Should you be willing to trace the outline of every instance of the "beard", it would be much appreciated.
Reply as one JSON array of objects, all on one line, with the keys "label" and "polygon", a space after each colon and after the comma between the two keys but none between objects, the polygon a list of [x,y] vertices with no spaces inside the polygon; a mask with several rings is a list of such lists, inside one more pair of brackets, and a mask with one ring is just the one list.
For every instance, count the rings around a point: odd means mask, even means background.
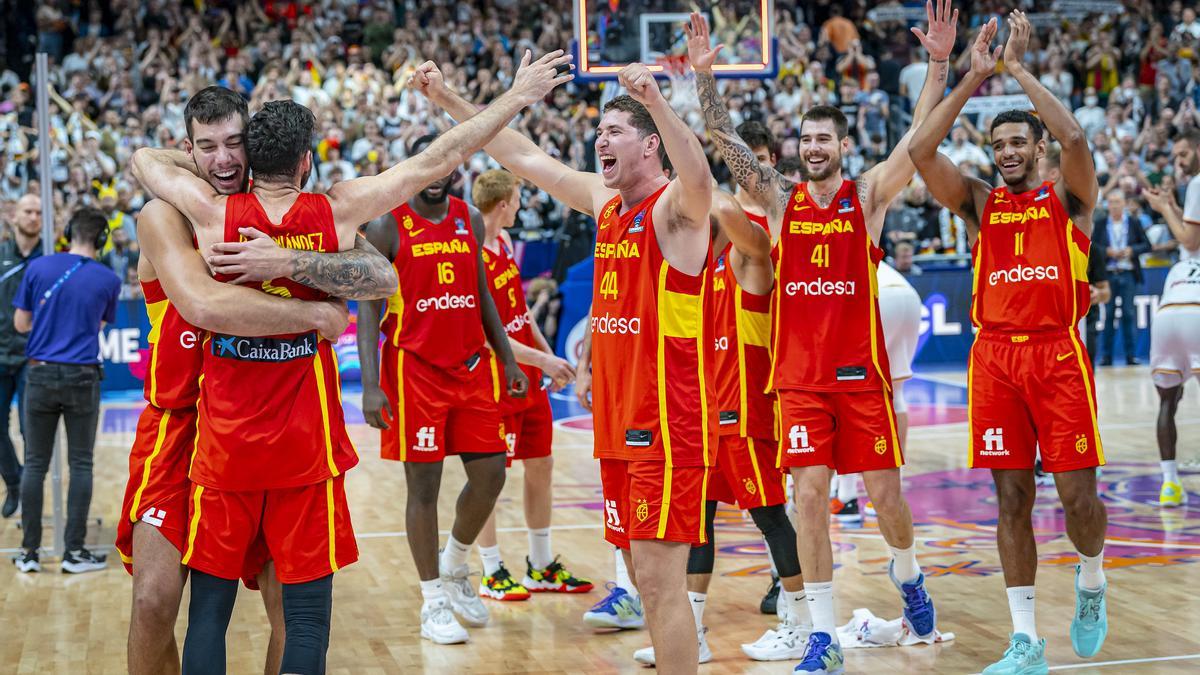
[{"label": "beard", "polygon": [[830,155],[824,169],[818,172],[814,172],[809,169],[807,159],[804,163],[804,168],[809,181],[819,182],[842,172],[842,166],[843,164],[841,155],[834,156]]}]

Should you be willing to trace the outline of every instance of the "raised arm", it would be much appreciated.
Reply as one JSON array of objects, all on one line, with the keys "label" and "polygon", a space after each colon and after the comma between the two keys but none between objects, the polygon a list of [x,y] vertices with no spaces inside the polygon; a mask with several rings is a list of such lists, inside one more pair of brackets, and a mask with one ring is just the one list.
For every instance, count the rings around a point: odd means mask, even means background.
[{"label": "raised arm", "polygon": [[[132,173],[145,189],[153,195],[168,202],[186,217],[196,229],[210,232],[222,228],[224,221],[224,198],[206,181],[196,175],[194,162],[183,151],[153,148],[140,148],[134,152],[130,160]],[[150,228],[157,226],[157,219],[149,221]]]},{"label": "raised arm", "polygon": [[[1050,133],[1061,145],[1061,170],[1066,196],[1056,184],[1060,199],[1071,209],[1071,215],[1078,228],[1090,237],[1092,225],[1091,214],[1097,202],[1099,189],[1092,153],[1082,129],[1072,112],[1030,72],[1024,66],[1023,58],[1033,29],[1025,14],[1018,10],[1013,10],[1008,17],[1010,32],[1004,55],[1005,68],[1018,82],[1033,104],[1038,115]],[[1072,200],[1076,203],[1068,204]]]},{"label": "raised arm", "polygon": [[138,240],[145,260],[150,261],[165,293],[184,319],[195,326],[215,332],[249,336],[261,336],[317,330],[327,338],[340,336],[349,321],[344,305],[339,302],[310,302],[273,296],[251,288],[217,281],[211,277],[202,258],[193,246],[191,230],[183,215],[164,200],[154,200],[144,206],[137,219]]},{"label": "raised arm", "polygon": [[354,246],[351,250],[333,253],[287,249],[279,247],[270,236],[255,228],[239,228],[244,241],[216,243],[207,259],[214,273],[234,275],[233,283],[265,281],[278,278],[288,278],[339,298],[358,300],[385,299],[394,294],[397,286],[397,277],[393,265],[361,234],[355,235]]},{"label": "raised arm", "polygon": [[646,107],[658,130],[660,138],[677,176],[664,193],[677,217],[671,220],[689,225],[694,229],[707,228],[713,181],[707,158],[696,135],[674,111],[663,96],[652,73],[643,64],[635,63],[624,67],[618,75],[619,82],[634,99]]},{"label": "raised arm", "polygon": [[712,202],[712,214],[720,227],[739,254],[748,260],[769,263],[771,254],[771,238],[767,230],[752,222],[746,215],[740,204],[730,195],[723,191],[714,191]]},{"label": "raised arm", "polygon": [[711,68],[724,45],[712,46],[707,21],[699,12],[692,12],[690,23],[687,27],[689,60],[696,73],[697,92],[708,133],[720,151],[723,160],[740,186],[766,211],[771,222],[776,221],[785,210],[794,184],[772,167],[758,162],[752,150],[737,133],[727,108],[720,96]]},{"label": "raised arm", "polygon": [[[380,327],[386,300],[367,299],[359,302],[357,306],[356,340],[360,366],[360,374],[363,391],[362,406],[365,421],[374,428],[389,429],[389,420],[392,416],[392,410],[380,386]],[[399,247],[398,232],[394,219],[388,214],[365,225],[365,238],[371,247],[394,259]]]},{"label": "raised arm", "polygon": [[[1193,222],[1187,220],[1187,214],[1180,208],[1172,190],[1148,188],[1144,192],[1150,207],[1161,214],[1171,233],[1182,248],[1191,252],[1200,251],[1200,220]],[[1200,219],[1200,181],[1191,181],[1186,192],[1185,203],[1190,206],[1194,204],[1198,212],[1193,217]]]},{"label": "raised arm", "polygon": [[[926,78],[914,111],[910,128],[887,158],[868,171],[859,183],[860,195],[868,214],[885,209],[912,179],[917,170],[907,150],[914,129],[919,126],[943,97],[948,76],[949,60],[955,41],[958,10],[951,10],[950,0],[937,0],[936,12],[932,0],[926,3],[928,30],[927,34],[914,26],[912,30],[930,55]],[[882,218],[871,219],[868,215],[868,222],[882,230]],[[873,236],[878,239],[879,231]]]},{"label": "raised arm", "polygon": [[[574,170],[549,155],[533,141],[512,128],[504,128],[484,146],[485,152],[514,174],[544,190],[557,200],[586,215],[593,216],[595,194],[604,190],[602,177],[595,173]],[[416,88],[460,124],[478,113],[477,107],[448,88],[440,71],[430,61],[419,69],[414,81]]]},{"label": "raised arm", "polygon": [[936,106],[922,123],[909,132],[908,154],[936,200],[966,222],[970,236],[974,237],[979,227],[979,209],[986,200],[990,187],[982,181],[965,175],[946,157],[938,152],[938,145],[949,133],[962,108],[975,90],[993,73],[1000,53],[999,46],[993,51],[989,45],[996,33],[996,22],[993,18],[980,31],[971,50],[971,68],[947,98]]},{"label": "raised arm", "polygon": [[422,152],[403,161],[378,175],[361,177],[334,185],[328,193],[335,220],[338,224],[353,223],[354,227],[377,218],[406,201],[432,181],[450,174],[498,133],[519,110],[545,97],[555,87],[574,78],[569,70],[560,75],[555,67],[568,65],[571,57],[558,50],[533,61],[528,50],[523,58],[510,89],[477,114],[441,135]]}]

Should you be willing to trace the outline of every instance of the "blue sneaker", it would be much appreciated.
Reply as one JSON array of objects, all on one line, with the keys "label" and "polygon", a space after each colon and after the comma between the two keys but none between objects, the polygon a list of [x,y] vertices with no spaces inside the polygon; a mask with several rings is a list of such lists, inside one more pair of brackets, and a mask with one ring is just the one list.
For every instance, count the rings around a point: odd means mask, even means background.
[{"label": "blue sneaker", "polygon": [[1076,565],[1075,591],[1076,597],[1075,613],[1070,628],[1070,637],[1075,654],[1083,658],[1089,658],[1098,653],[1104,643],[1108,629],[1105,597],[1107,586],[1107,582],[1097,591],[1081,588],[1079,584],[1080,565]]},{"label": "blue sneaker", "polygon": [[637,629],[643,628],[645,624],[643,610],[641,601],[614,583],[610,582],[605,585],[609,594],[584,614],[583,619],[587,625],[598,628]]},{"label": "blue sneaker", "polygon": [[892,581],[901,592],[904,603],[904,618],[910,629],[918,638],[929,639],[934,635],[936,626],[936,611],[934,605],[925,588],[923,574],[919,574],[915,581],[908,583],[902,583],[894,575],[894,559],[889,564],[888,573]]},{"label": "blue sneaker", "polygon": [[844,659],[840,645],[833,643],[830,634],[823,632],[813,632],[809,636],[801,663],[794,668],[794,673],[810,673],[820,675],[840,675],[844,673]]},{"label": "blue sneaker", "polygon": [[1045,649],[1045,640],[1041,639],[1036,646],[1025,633],[1014,633],[1011,637],[1010,643],[1001,660],[990,665],[982,671],[982,675],[1048,675],[1049,669],[1044,655]]}]

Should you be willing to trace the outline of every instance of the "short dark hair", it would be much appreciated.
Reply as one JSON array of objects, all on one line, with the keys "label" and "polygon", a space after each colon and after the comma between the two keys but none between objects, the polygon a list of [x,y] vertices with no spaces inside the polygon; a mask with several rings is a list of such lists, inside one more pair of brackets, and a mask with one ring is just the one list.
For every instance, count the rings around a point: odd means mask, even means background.
[{"label": "short dark hair", "polygon": [[238,115],[241,119],[243,126],[247,125],[249,118],[247,103],[242,97],[231,90],[224,87],[214,85],[205,88],[200,91],[189,100],[185,107],[184,112],[185,123],[188,139],[193,140],[193,123],[210,124],[222,121],[234,115]]},{"label": "short dark hair", "polygon": [[803,176],[804,170],[803,163],[798,156],[789,156],[780,159],[777,163],[775,169],[781,174],[786,176],[794,172],[799,171]]},{"label": "short dark hair", "polygon": [[994,118],[990,127],[990,132],[994,134],[995,129],[1002,124],[1027,124],[1030,128],[1033,142],[1036,143],[1043,139],[1043,129],[1042,124],[1038,118],[1028,111],[1022,110],[1010,110],[1001,113]]},{"label": "short dark hair", "polygon": [[752,151],[763,146],[772,154],[777,154],[777,144],[774,136],[765,124],[757,120],[748,120],[739,125],[736,130],[738,135]]},{"label": "short dark hair", "polygon": [[72,215],[68,224],[71,234],[71,241],[90,244],[95,244],[101,232],[108,230],[108,220],[103,212],[93,207],[80,207]]},{"label": "short dark hair", "polygon": [[418,153],[432,143],[438,138],[438,134],[426,134],[412,141],[408,147],[408,154],[410,157]]},{"label": "short dark hair", "polygon": [[310,110],[289,99],[269,102],[249,120],[246,131],[246,148],[250,166],[257,179],[291,179],[305,156],[313,147],[316,129],[316,118]]},{"label": "short dark hair", "polygon": [[650,135],[658,135],[660,141],[657,153],[663,165],[664,169],[670,171],[672,167],[666,153],[666,149],[662,142],[662,137],[652,117],[645,106],[628,95],[623,94],[614,98],[604,105],[602,112],[606,113],[612,110],[629,113],[630,123],[639,133],[639,138],[644,138]]},{"label": "short dark hair", "polygon": [[839,141],[847,136],[849,128],[848,121],[844,113],[839,109],[835,107],[827,105],[820,105],[810,108],[803,116],[801,122],[801,129],[805,121],[833,121]]}]

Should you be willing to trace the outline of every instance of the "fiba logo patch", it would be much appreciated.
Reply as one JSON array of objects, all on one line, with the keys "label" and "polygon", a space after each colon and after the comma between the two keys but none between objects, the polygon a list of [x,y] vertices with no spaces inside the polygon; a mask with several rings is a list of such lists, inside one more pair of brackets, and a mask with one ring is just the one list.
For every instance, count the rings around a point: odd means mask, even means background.
[{"label": "fiba logo patch", "polygon": [[427,452],[437,451],[438,447],[435,442],[436,437],[434,427],[432,426],[421,426],[416,433],[416,443],[412,449],[418,451],[429,451]]},{"label": "fiba logo patch", "polygon": [[466,224],[464,220],[460,218],[455,218],[455,234],[459,235],[463,235],[468,234],[468,230]]},{"label": "fiba logo patch", "polygon": [[636,516],[640,522],[644,521],[648,518],[649,512],[649,507],[647,501],[644,499],[638,499],[635,511]]},{"label": "fiba logo patch", "polygon": [[631,227],[628,232],[630,234],[638,233],[644,231],[644,227],[642,223],[645,216],[645,211],[641,211],[635,216]]},{"label": "fiba logo patch", "polygon": [[1086,435],[1080,434],[1076,436],[1075,445],[1076,453],[1083,454],[1087,452],[1089,444]]},{"label": "fiba logo patch", "polygon": [[882,455],[887,451],[887,443],[886,439],[882,436],[878,436],[874,443],[874,450],[877,454]]},{"label": "fiba logo patch", "polygon": [[757,492],[757,487],[753,480],[749,478],[744,478],[744,486],[747,493],[754,496]]},{"label": "fiba logo patch", "polygon": [[615,500],[606,499],[604,502],[606,517],[606,527],[618,532],[624,533],[624,529],[620,521],[617,505]]}]

